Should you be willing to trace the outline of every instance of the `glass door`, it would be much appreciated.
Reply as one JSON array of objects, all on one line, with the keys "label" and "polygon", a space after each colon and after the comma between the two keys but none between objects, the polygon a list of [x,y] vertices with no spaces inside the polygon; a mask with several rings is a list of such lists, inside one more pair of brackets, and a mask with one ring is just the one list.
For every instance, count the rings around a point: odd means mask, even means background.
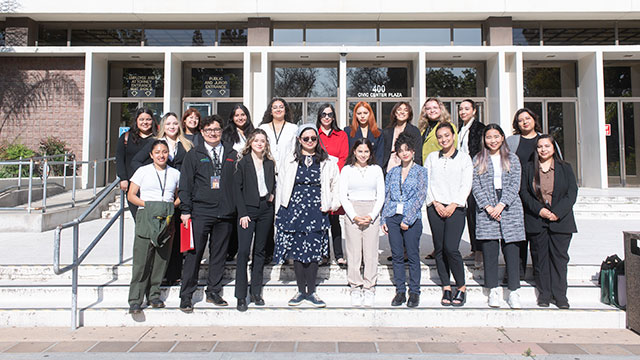
[{"label": "glass door", "polygon": [[638,154],[636,144],[640,138],[639,127],[635,125],[636,113],[640,118],[640,101],[633,101],[608,99],[605,105],[605,122],[607,126],[606,133],[608,178],[610,186],[636,186],[640,185],[637,170],[639,166]]}]

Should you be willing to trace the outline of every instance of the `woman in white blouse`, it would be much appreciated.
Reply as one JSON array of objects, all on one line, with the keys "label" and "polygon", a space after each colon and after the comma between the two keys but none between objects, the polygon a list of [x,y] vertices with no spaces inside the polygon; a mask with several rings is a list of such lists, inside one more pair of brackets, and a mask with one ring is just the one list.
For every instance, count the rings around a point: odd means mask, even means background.
[{"label": "woman in white blouse", "polygon": [[[436,266],[443,290],[441,302],[442,306],[463,306],[466,301],[466,295],[465,276],[463,262],[459,249],[460,242],[465,223],[466,201],[471,191],[473,174],[473,165],[470,157],[465,153],[456,149],[455,142],[454,129],[450,123],[440,123],[436,129],[436,138],[442,150],[430,153],[425,162],[428,174],[427,213],[434,244]],[[457,290],[454,297],[451,290],[450,279],[451,273],[453,273]]]},{"label": "woman in white blouse", "polygon": [[[379,215],[384,203],[385,191],[384,178],[382,169],[377,165],[371,141],[365,138],[360,138],[355,141],[340,175],[340,200],[347,217],[345,230],[346,240],[346,251],[348,268],[347,272],[349,285],[351,286],[351,301],[353,306],[360,306],[373,307],[375,300],[374,289],[377,277],[379,238]],[[360,268],[364,262],[364,273],[361,275]]]}]

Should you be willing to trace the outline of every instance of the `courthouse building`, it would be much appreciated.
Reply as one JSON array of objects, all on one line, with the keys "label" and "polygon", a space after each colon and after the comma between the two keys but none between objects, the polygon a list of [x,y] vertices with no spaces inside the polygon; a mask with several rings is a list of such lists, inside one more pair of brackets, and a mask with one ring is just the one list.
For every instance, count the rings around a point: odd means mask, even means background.
[{"label": "courthouse building", "polygon": [[[19,141],[34,148],[44,135],[56,135],[67,142],[83,161],[113,156],[121,127],[128,126],[136,107],[149,106],[159,115],[171,111],[181,114],[187,107],[195,107],[204,115],[218,113],[226,119],[233,104],[244,103],[250,110],[254,124],[259,123],[271,96],[283,97],[291,104],[295,122],[314,121],[320,103],[334,103],[341,127],[350,122],[354,104],[361,100],[372,104],[380,128],[387,125],[393,104],[401,99],[412,103],[416,126],[420,107],[428,97],[441,97],[457,123],[457,103],[468,97],[479,103],[479,119],[486,123],[498,123],[510,135],[514,112],[525,105],[540,115],[543,131],[555,135],[566,159],[574,166],[581,187],[601,188],[640,185],[639,169],[640,119],[640,2],[627,0],[591,1],[506,1],[502,0],[428,1],[407,0],[385,1],[340,0],[310,1],[270,0],[248,1],[178,1],[118,0],[102,1],[0,0],[0,141]],[[113,167],[98,175],[101,182],[115,178]],[[84,183],[91,181],[92,173],[85,172]]]}]

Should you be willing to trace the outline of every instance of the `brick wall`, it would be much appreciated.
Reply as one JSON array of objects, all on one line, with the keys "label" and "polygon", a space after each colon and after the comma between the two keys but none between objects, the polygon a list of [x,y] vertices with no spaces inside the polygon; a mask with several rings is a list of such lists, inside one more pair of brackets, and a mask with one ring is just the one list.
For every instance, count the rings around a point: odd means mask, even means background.
[{"label": "brick wall", "polygon": [[0,57],[0,142],[21,142],[36,151],[41,138],[48,136],[55,136],[67,142],[77,157],[81,160],[84,104],[84,58],[80,57]]}]

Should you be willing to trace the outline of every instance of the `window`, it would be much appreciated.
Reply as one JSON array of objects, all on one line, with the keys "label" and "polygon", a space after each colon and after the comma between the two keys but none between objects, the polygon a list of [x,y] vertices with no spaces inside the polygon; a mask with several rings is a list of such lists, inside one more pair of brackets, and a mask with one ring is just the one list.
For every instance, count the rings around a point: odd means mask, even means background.
[{"label": "window", "polygon": [[67,46],[67,38],[68,30],[65,28],[49,28],[41,26],[38,32],[38,46]]},{"label": "window", "polygon": [[427,63],[426,77],[427,89],[427,97],[455,97],[459,98],[472,97],[485,97],[484,64],[440,63]]},{"label": "window", "polygon": [[513,45],[528,46],[536,46],[540,45],[540,27],[529,27],[523,28],[514,26],[512,30],[513,38]]},{"label": "window", "polygon": [[110,73],[109,96],[114,97],[139,98],[162,98],[164,86],[164,72],[162,67],[163,63],[112,63],[110,67]]},{"label": "window", "polygon": [[357,64],[351,64],[347,71],[347,96],[359,98],[400,98],[410,96],[408,82],[408,66],[374,66],[369,65],[357,66]]},{"label": "window", "polygon": [[401,45],[450,45],[450,28],[380,28],[380,45],[388,45],[392,46]]},{"label": "window", "polygon": [[0,46],[5,46],[6,42],[5,40],[6,36],[6,31],[4,26],[0,26]]},{"label": "window", "polygon": [[338,71],[337,67],[318,64],[315,65],[309,64],[301,68],[299,64],[279,64],[274,67],[273,79],[274,83],[273,88],[273,96],[286,98],[289,97],[337,97],[338,91]]},{"label": "window", "polygon": [[240,68],[214,68],[198,67],[197,66],[191,67],[190,80],[189,86],[185,86],[185,96],[192,97],[207,97],[222,98],[237,97],[242,98],[243,94],[243,70]]},{"label": "window", "polygon": [[567,64],[548,65],[526,64],[523,71],[524,91],[524,97],[576,97],[575,66],[574,62]]},{"label": "window", "polygon": [[180,29],[145,29],[144,33],[145,43],[146,46],[211,46],[215,45],[216,32],[215,29],[192,30]]},{"label": "window", "polygon": [[636,45],[640,44],[640,28],[618,28],[618,35],[619,45]]},{"label": "window", "polygon": [[219,37],[218,41],[218,45],[227,46],[247,46],[247,29],[243,28],[237,28],[229,27],[231,28],[220,27],[218,30]]},{"label": "window", "polygon": [[143,37],[143,29],[71,29],[71,46],[141,46]]},{"label": "window", "polygon": [[631,73],[631,66],[604,66],[604,81],[605,97],[629,97],[633,96],[632,92]]},{"label": "window", "polygon": [[358,29],[350,28],[335,28],[329,29],[321,28],[306,28],[306,44],[311,45],[377,45],[376,32],[376,28],[371,28]]},{"label": "window", "polygon": [[615,45],[615,31],[614,27],[606,28],[545,28],[543,30],[543,45]]},{"label": "window", "polygon": [[453,28],[453,45],[482,45],[482,33],[481,28]]},{"label": "window", "polygon": [[273,30],[273,45],[284,46],[299,45],[303,45],[303,37],[304,33],[303,29],[282,29],[278,28]]}]

